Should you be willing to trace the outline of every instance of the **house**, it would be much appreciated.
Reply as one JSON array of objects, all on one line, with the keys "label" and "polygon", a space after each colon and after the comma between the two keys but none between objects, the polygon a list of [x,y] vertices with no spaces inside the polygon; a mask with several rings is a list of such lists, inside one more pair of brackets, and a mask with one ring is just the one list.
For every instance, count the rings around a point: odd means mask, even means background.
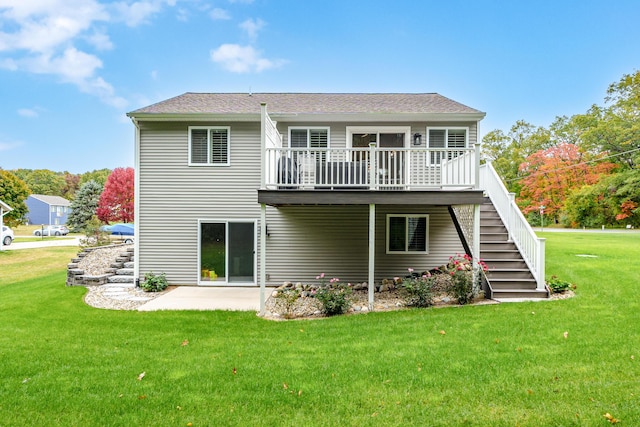
[{"label": "house", "polygon": [[[435,93],[414,94],[226,93],[188,93],[127,113],[135,125],[136,181],[136,279],[148,272],[165,272],[170,284],[202,286],[261,286],[263,293],[267,286],[277,286],[286,281],[314,282],[320,272],[345,282],[379,283],[382,279],[405,275],[408,269],[427,270],[447,263],[451,255],[466,253],[489,264],[485,292],[488,297],[547,297],[544,281],[544,240],[536,237],[490,165],[480,165],[479,123],[486,114]],[[369,286],[370,305],[374,299],[373,286]]]},{"label": "house", "polygon": [[28,209],[27,220],[29,224],[42,225],[62,225],[66,224],[68,214],[71,212],[70,201],[60,196],[54,196],[33,194],[27,197],[26,204]]}]

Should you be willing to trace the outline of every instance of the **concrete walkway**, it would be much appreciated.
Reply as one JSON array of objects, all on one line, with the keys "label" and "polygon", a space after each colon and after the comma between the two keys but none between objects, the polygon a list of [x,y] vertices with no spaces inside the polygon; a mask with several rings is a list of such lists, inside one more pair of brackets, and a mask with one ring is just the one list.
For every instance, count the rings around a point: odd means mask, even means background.
[{"label": "concrete walkway", "polygon": [[46,247],[63,246],[79,246],[79,237],[70,238],[64,237],[59,238],[36,241],[22,242],[12,242],[11,245],[3,247],[3,250],[14,250],[29,249]]},{"label": "concrete walkway", "polygon": [[160,296],[139,307],[137,311],[180,310],[221,310],[244,311],[259,311],[260,307],[260,287],[212,287],[190,286],[180,286]]}]

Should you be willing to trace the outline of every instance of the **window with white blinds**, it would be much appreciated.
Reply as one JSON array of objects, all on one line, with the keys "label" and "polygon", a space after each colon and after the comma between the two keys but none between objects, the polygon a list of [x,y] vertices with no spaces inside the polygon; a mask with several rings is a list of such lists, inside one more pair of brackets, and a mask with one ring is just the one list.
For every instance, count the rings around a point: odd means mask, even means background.
[{"label": "window with white blinds", "polygon": [[427,133],[427,139],[428,147],[433,148],[467,148],[467,128],[428,128]]},{"label": "window with white blinds", "polygon": [[229,166],[229,141],[230,127],[189,127],[189,165],[204,165]]},{"label": "window with white blinds", "polygon": [[327,148],[329,143],[329,128],[289,128],[289,146],[292,148]]},{"label": "window with white blinds", "polygon": [[427,128],[427,145],[429,148],[444,149],[448,149],[435,151],[430,154],[430,160],[431,164],[438,164],[443,160],[449,160],[461,154],[461,152],[453,151],[449,150],[459,148],[463,149],[467,147],[467,142],[468,128]]},{"label": "window with white blinds", "polygon": [[428,253],[428,241],[429,219],[429,215],[399,215],[393,214],[387,216],[387,220],[386,229],[387,233],[386,238],[386,245],[387,253]]}]

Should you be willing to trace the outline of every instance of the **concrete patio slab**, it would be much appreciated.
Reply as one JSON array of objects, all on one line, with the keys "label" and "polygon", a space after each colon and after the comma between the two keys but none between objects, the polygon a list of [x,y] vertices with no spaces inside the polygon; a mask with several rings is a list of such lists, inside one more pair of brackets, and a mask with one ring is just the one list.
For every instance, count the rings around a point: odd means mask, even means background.
[{"label": "concrete patio slab", "polygon": [[260,291],[259,287],[242,288],[243,287],[211,287],[179,286],[163,295],[158,297],[139,307],[137,311],[182,310],[220,310],[243,311],[259,311],[260,305]]}]

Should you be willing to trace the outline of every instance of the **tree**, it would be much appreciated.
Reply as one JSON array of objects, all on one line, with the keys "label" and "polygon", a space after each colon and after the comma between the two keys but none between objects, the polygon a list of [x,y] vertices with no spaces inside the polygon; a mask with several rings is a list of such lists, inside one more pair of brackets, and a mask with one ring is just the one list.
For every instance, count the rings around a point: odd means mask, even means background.
[{"label": "tree", "polygon": [[537,152],[531,155],[521,164],[520,169],[525,176],[521,181],[522,185],[519,201],[524,213],[538,211],[541,206],[545,206],[544,212],[559,223],[559,213],[563,210],[566,200],[570,193],[586,185],[594,184],[611,172],[615,165],[609,162],[601,161],[585,152],[575,144],[563,143]]},{"label": "tree", "polygon": [[85,230],[86,227],[96,213],[100,196],[104,188],[94,180],[87,182],[81,186],[71,204],[71,212],[67,219],[67,224],[72,230],[77,231]]},{"label": "tree", "polygon": [[503,180],[506,187],[510,192],[519,193],[520,189],[519,179],[522,175],[519,166],[524,162],[526,157],[537,151],[550,147],[552,144],[549,131],[542,127],[537,127],[523,120],[518,120],[510,129],[509,133],[506,136],[501,130],[496,130],[488,133],[483,139],[483,155],[487,160],[491,160],[494,168],[498,174]]},{"label": "tree", "polygon": [[69,200],[73,200],[77,191],[79,190],[80,184],[80,175],[76,174],[72,174],[66,171],[62,174],[65,181],[65,185],[62,192],[62,197],[63,197]]},{"label": "tree", "polygon": [[587,149],[594,152],[607,152],[611,155],[616,155],[614,161],[630,168],[635,168],[640,158],[640,70],[630,74],[626,74],[617,82],[612,84],[608,87],[605,99],[606,107],[594,105],[584,114],[576,115],[571,119],[581,131],[581,140]]},{"label": "tree", "polygon": [[108,176],[113,172],[109,169],[103,168],[105,169],[94,170],[90,172],[87,172],[81,175],[80,180],[80,185],[92,180],[97,182],[101,187],[105,186]]},{"label": "tree", "polygon": [[128,222],[132,222],[134,218],[134,172],[133,168],[116,168],[108,177],[103,191],[100,197],[97,211],[97,215],[100,220],[106,223],[114,221]]},{"label": "tree", "polygon": [[9,205],[13,209],[8,214],[4,216],[4,223],[10,227],[14,227],[21,224],[28,210],[25,202],[30,193],[26,183],[11,172],[0,169],[0,200]]},{"label": "tree", "polygon": [[66,184],[64,177],[60,174],[47,169],[39,169],[35,170],[25,169],[18,169],[14,173],[25,182],[30,190],[30,194],[35,194],[61,196],[63,195]]}]

